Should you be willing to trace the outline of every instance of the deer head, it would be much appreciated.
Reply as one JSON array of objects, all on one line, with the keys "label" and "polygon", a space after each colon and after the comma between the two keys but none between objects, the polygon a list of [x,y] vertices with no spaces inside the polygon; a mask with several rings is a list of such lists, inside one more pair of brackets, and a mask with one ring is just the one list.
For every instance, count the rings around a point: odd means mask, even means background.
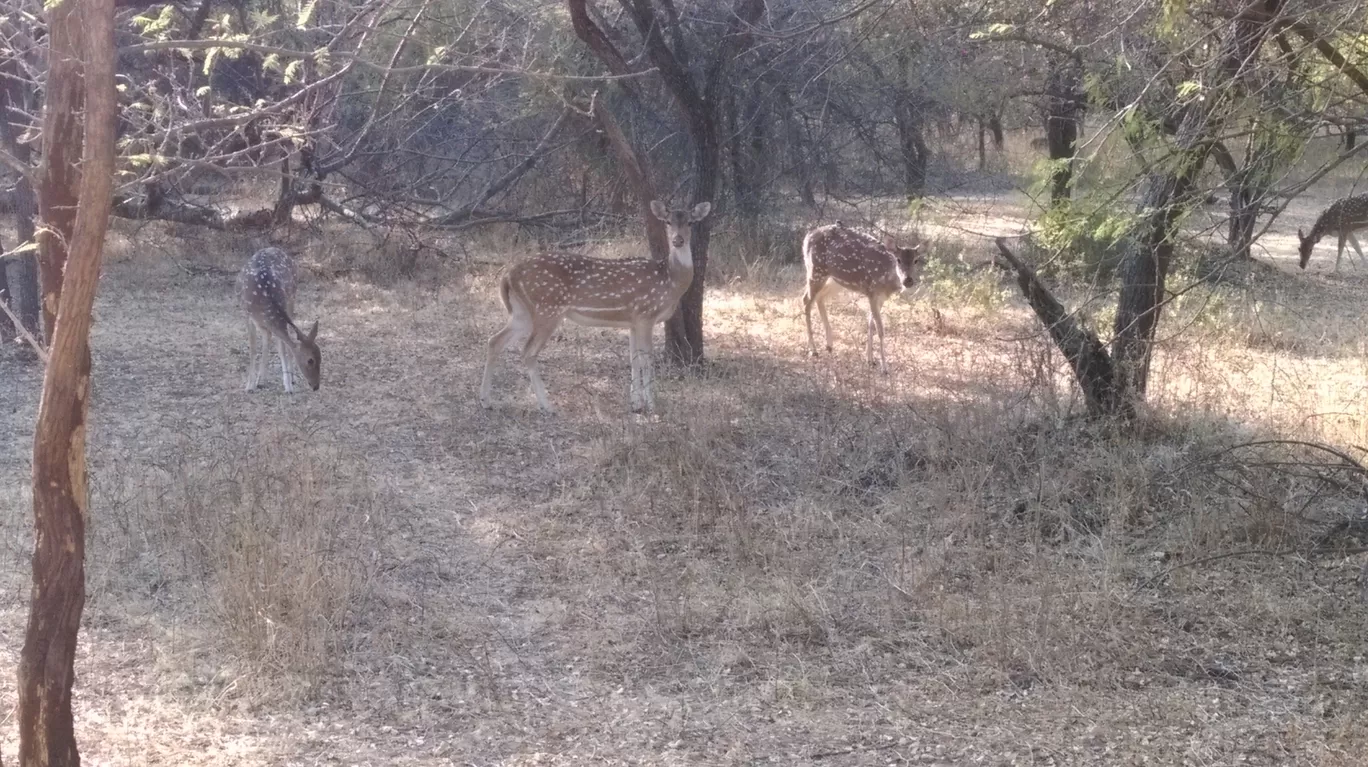
[{"label": "deer head", "polygon": [[1308,237],[1300,227],[1297,232],[1299,240],[1299,267],[1304,270],[1308,264],[1310,256],[1318,238]]},{"label": "deer head", "polygon": [[316,391],[320,388],[321,368],[321,351],[316,341],[319,322],[315,321],[306,335],[297,326],[291,325],[296,335],[298,344],[291,347],[292,354],[298,366],[303,373],[311,389]]}]

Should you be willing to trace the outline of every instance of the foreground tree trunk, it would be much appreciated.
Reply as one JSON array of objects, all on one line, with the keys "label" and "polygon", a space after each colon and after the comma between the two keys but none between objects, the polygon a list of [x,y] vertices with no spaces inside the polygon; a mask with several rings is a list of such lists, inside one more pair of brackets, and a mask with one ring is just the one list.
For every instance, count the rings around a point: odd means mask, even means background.
[{"label": "foreground tree trunk", "polygon": [[84,600],[84,540],[88,509],[85,461],[85,423],[89,398],[90,358],[88,338],[103,246],[112,202],[116,117],[114,21],[114,0],[65,0],[48,8],[49,64],[43,132],[43,163],[39,179],[42,206],[54,216],[45,218],[41,249],[44,312],[51,341],[35,435],[32,474],[35,532],[30,609],[18,673],[19,762],[24,766],[76,766],[80,761],[74,734],[72,703],[76,642]]}]

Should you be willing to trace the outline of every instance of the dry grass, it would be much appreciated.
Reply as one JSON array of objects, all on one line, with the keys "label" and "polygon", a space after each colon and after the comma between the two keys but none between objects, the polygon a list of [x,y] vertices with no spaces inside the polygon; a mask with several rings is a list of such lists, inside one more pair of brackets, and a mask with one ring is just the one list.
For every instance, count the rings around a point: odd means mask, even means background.
[{"label": "dry grass", "polygon": [[[499,264],[529,247],[508,233],[443,244],[419,263],[353,233],[301,245],[309,269],[299,313],[321,320],[325,379],[320,393],[241,392],[245,352],[228,273],[255,244],[154,227],[120,230],[97,310],[91,458],[95,514],[78,692],[78,732],[89,761],[99,764],[742,764],[1033,763],[1356,764],[1364,750],[1363,614],[1355,581],[1360,558],[1251,555],[1198,562],[1211,554],[1303,548],[1362,508],[1361,477],[1314,450],[1280,443],[1231,451],[1229,446],[1273,437],[1325,441],[1356,453],[1368,426],[1360,267],[1331,278],[1324,258],[1298,274],[1291,230],[1315,213],[1312,202],[1295,209],[1266,239],[1274,267],[1231,277],[1175,305],[1154,378],[1154,407],[1138,436],[1083,423],[1068,375],[1019,302],[982,264],[988,248],[964,230],[1019,228],[1030,206],[1013,197],[960,197],[924,212],[918,228],[940,263],[921,290],[885,309],[892,377],[864,369],[862,309],[854,298],[835,300],[836,354],[806,360],[799,303],[802,276],[772,232],[718,233],[708,311],[710,362],[701,374],[661,376],[659,418],[626,415],[626,341],[616,332],[567,327],[542,357],[558,417],[537,415],[524,378],[510,365],[499,372],[493,412],[473,402],[486,339],[503,321],[492,287]],[[16,436],[0,454],[7,573],[0,625],[11,660],[22,637],[27,536],[25,483],[38,374],[1,357],[0,426]]]}]

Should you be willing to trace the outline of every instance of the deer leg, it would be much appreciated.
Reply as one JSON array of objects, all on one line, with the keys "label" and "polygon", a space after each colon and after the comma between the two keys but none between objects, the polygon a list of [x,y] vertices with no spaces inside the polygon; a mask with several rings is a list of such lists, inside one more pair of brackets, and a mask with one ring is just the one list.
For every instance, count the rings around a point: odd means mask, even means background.
[{"label": "deer leg", "polygon": [[1338,237],[1337,249],[1337,253],[1333,271],[1334,274],[1338,274],[1339,270],[1340,260],[1343,255],[1346,242],[1346,237],[1345,233],[1341,232]]},{"label": "deer leg", "polygon": [[[811,313],[813,304],[819,297],[822,286],[820,281],[809,279],[802,298],[809,352],[809,356],[818,356],[813,335]],[[830,350],[829,336],[827,349]],[[819,302],[819,311],[821,311],[821,306]]]},{"label": "deer leg", "polygon": [[293,379],[292,360],[291,356],[287,354],[286,348],[287,342],[282,338],[276,337],[276,346],[281,365],[283,386],[287,393],[293,393]]},{"label": "deer leg", "polygon": [[1353,232],[1345,232],[1345,240],[1351,245],[1358,255],[1361,264],[1365,261],[1365,257],[1360,245]]},{"label": "deer leg", "polygon": [[255,387],[254,372],[255,374],[256,331],[254,323],[249,317],[247,321],[248,343],[248,363],[246,375],[245,391],[251,392]]},{"label": "deer leg", "polygon": [[551,336],[555,329],[555,324],[549,323],[540,327],[535,327],[524,348],[522,358],[530,383],[539,406],[543,413],[549,414],[553,412],[544,384],[539,373],[537,356]]},{"label": "deer leg", "polygon": [[629,360],[630,376],[629,397],[630,407],[633,412],[639,411],[641,404],[641,376],[638,346],[638,330],[634,327],[629,330]]},{"label": "deer leg", "polygon": [[654,410],[655,405],[653,393],[653,365],[652,344],[653,324],[647,324],[633,329],[633,354],[637,357],[636,366],[640,376],[641,405],[646,412]]},{"label": "deer leg", "polygon": [[833,349],[833,339],[831,325],[826,306],[826,299],[830,285],[828,284],[820,289],[814,297],[817,307],[819,315],[824,327],[825,339],[825,347],[827,352],[831,353]]},{"label": "deer leg", "polygon": [[884,329],[881,314],[882,299],[878,299],[871,297],[871,308],[870,317],[873,324],[873,329],[877,330],[879,345],[880,369],[885,376],[888,372],[885,350]]},{"label": "deer leg", "polygon": [[875,317],[877,313],[877,307],[876,300],[873,296],[869,296],[869,309],[867,317],[867,339],[866,348],[867,362],[870,367],[874,367],[875,363],[873,349],[873,342],[876,329],[876,324]]},{"label": "deer leg", "polygon": [[488,343],[487,356],[478,397],[483,407],[487,408],[491,407],[492,375],[494,366],[499,356],[514,338],[518,332],[511,317],[507,325],[491,337]]}]

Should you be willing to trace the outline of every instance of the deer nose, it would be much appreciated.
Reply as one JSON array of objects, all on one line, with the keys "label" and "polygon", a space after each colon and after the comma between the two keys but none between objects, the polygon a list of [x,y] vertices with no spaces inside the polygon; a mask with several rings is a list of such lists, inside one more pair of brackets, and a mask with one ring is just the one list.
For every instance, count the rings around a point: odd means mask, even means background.
[{"label": "deer nose", "polygon": [[676,237],[672,240],[674,247],[679,248],[683,247],[685,241],[683,237]]}]

